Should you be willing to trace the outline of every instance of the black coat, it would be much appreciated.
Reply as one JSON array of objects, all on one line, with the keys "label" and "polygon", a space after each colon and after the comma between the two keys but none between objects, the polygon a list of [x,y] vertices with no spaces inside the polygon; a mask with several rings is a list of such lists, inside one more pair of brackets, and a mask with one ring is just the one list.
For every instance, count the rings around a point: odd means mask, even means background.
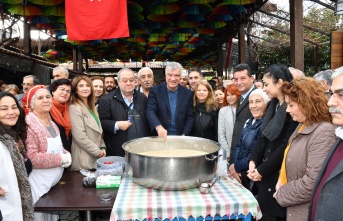
[{"label": "black coat", "polygon": [[204,104],[197,104],[195,108],[195,113],[194,111],[195,119],[194,124],[192,129],[191,136],[200,137],[208,139],[210,139],[217,142],[218,140],[218,117],[219,109],[218,109],[214,111],[207,112]]},{"label": "black coat", "polygon": [[[262,220],[268,220],[269,215],[281,217],[285,217],[286,213],[286,208],[281,207],[273,197],[273,195],[275,192],[275,188],[279,175],[284,154],[284,151],[287,146],[289,138],[297,127],[298,123],[293,121],[290,115],[287,112],[283,125],[276,125],[282,128],[277,138],[271,141],[266,137],[262,133],[262,126],[261,129],[260,134],[255,144],[255,146],[250,157],[250,160],[255,162],[257,171],[259,172],[262,177],[262,180],[258,182],[255,182],[258,188],[258,194],[257,199],[263,214]],[[271,101],[268,109],[272,108],[272,110],[276,108],[275,102]],[[264,121],[268,120],[265,117]]]},{"label": "black coat", "polygon": [[236,110],[236,117],[234,125],[233,133],[232,138],[230,156],[230,161],[232,164],[232,161],[236,146],[239,141],[242,130],[246,122],[252,115],[249,108],[249,96],[251,92],[258,88],[255,86],[254,85],[252,90],[247,96],[241,104],[238,103],[238,106]]},{"label": "black coat", "polygon": [[[98,108],[99,116],[104,133],[104,139],[106,146],[107,150],[106,151],[108,156],[124,156],[125,152],[122,148],[122,144],[127,141],[128,131],[117,130],[115,134],[115,123],[118,121],[128,121],[128,108],[123,98],[119,87],[108,94],[104,95],[100,99]],[[150,128],[146,116],[147,97],[142,93],[138,91],[134,90],[133,101],[134,107],[139,113],[145,125],[146,131],[146,136],[150,136]]]}]

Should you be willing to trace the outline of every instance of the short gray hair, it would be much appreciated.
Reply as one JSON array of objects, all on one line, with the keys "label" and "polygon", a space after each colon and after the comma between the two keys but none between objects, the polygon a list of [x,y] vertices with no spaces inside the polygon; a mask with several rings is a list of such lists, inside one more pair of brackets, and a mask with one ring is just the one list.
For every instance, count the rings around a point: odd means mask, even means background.
[{"label": "short gray hair", "polygon": [[182,73],[183,68],[181,64],[177,62],[168,62],[166,65],[165,69],[166,73],[168,68],[172,70],[180,70],[180,73]]},{"label": "short gray hair", "polygon": [[117,74],[117,78],[119,82],[122,73],[125,72],[131,72],[133,75],[134,77],[134,71],[132,69],[128,68],[122,68]]},{"label": "short gray hair", "polygon": [[333,73],[331,70],[327,70],[319,72],[312,77],[318,81],[320,81],[325,80],[328,84],[329,85],[331,86],[332,84],[332,79],[331,77]]},{"label": "short gray hair", "polygon": [[301,70],[291,67],[288,68],[290,72],[293,70],[297,72],[299,77],[305,77],[304,71],[303,73]]},{"label": "short gray hair", "polygon": [[23,79],[32,78],[33,80],[33,85],[37,85],[40,84],[40,80],[34,75],[27,75],[23,77]]},{"label": "short gray hair", "polygon": [[188,72],[186,70],[182,70],[181,75],[182,76],[186,77],[188,80]]},{"label": "short gray hair", "polygon": [[54,68],[53,71],[54,72],[59,70],[68,75],[69,77],[69,73],[68,69],[63,66],[58,66]]},{"label": "short gray hair", "polygon": [[334,70],[332,76],[331,75],[332,80],[337,77],[343,74],[343,66]]},{"label": "short gray hair", "polygon": [[138,72],[138,76],[139,80],[140,78],[141,71],[148,70],[149,70],[152,75],[153,75],[153,72],[151,68],[147,67],[145,67],[141,68]]},{"label": "short gray hair", "polygon": [[266,105],[268,104],[270,100],[271,100],[268,96],[263,90],[264,89],[256,89],[254,90],[250,93],[249,98],[253,95],[260,95],[263,99]]}]

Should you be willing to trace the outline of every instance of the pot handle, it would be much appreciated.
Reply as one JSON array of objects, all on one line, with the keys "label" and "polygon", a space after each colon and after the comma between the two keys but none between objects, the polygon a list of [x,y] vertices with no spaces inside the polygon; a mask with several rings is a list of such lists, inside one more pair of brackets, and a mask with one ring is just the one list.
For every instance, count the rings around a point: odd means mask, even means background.
[{"label": "pot handle", "polygon": [[209,161],[213,161],[223,155],[221,155],[221,154],[216,156],[212,154],[212,158],[207,158],[209,157],[205,156],[205,159]]}]

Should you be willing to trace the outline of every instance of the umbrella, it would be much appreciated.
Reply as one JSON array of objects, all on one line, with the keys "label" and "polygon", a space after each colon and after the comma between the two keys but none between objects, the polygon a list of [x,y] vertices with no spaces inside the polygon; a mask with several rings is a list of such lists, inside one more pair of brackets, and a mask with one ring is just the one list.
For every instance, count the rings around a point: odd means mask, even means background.
[{"label": "umbrella", "polygon": [[206,24],[206,27],[209,28],[222,28],[226,26],[226,22],[220,21],[218,22],[210,22]]},{"label": "umbrella", "polygon": [[229,21],[233,19],[231,15],[225,14],[213,14],[213,13],[209,15],[207,19],[207,20],[211,22],[224,21]]},{"label": "umbrella", "polygon": [[23,0],[1,0],[1,3],[12,4],[19,4],[23,3]]},{"label": "umbrella", "polygon": [[225,3],[235,5],[243,5],[250,4],[255,2],[255,0],[224,0]]},{"label": "umbrella", "polygon": [[26,0],[34,4],[41,5],[50,6],[54,5],[58,5],[64,2],[64,0]]},{"label": "umbrella", "polygon": [[180,10],[180,8],[177,4],[173,3],[160,3],[162,4],[158,4],[151,6],[149,11],[150,11],[155,14],[172,14]]},{"label": "umbrella", "polygon": [[50,6],[52,7],[47,7],[45,11],[44,12],[45,15],[58,16],[65,16],[65,14],[64,7],[60,6],[56,7],[57,6]]},{"label": "umbrella", "polygon": [[143,20],[144,18],[144,16],[139,13],[135,13],[137,14],[131,14],[128,18],[129,22],[139,22]]},{"label": "umbrella", "polygon": [[181,33],[194,34],[195,33],[194,29],[190,28],[179,28],[175,29],[176,34],[177,33]]},{"label": "umbrella", "polygon": [[197,32],[200,34],[208,34],[206,35],[210,34],[213,34],[219,31],[217,30],[219,29],[209,28],[197,28]]},{"label": "umbrella", "polygon": [[53,49],[50,49],[45,53],[51,55],[55,55],[59,54],[58,51],[57,51]]},{"label": "umbrella", "polygon": [[160,22],[169,21],[175,18],[175,15],[171,14],[149,14],[147,17],[147,19],[155,22]]},{"label": "umbrella", "polygon": [[21,5],[16,5],[10,6],[7,11],[13,14],[27,16],[41,15],[42,13],[42,11],[37,7],[29,5],[23,5],[19,4]]},{"label": "umbrella", "polygon": [[50,23],[51,21],[51,19],[45,16],[28,16],[27,15],[26,20],[32,24],[43,24]]},{"label": "umbrella", "polygon": [[189,21],[180,21],[176,24],[180,27],[185,28],[192,28],[199,27],[201,24],[201,22]]},{"label": "umbrella", "polygon": [[229,5],[225,3],[221,3],[214,8],[213,13],[218,14],[224,15],[229,14],[233,15],[234,14],[238,14],[247,10],[245,8],[244,6],[236,5]]},{"label": "umbrella", "polygon": [[143,11],[143,7],[139,4],[135,2],[131,1],[127,1],[127,10],[129,15],[138,14],[136,13],[141,13]]},{"label": "umbrella", "polygon": [[196,3],[205,4],[214,2],[216,0],[188,0],[189,2]]},{"label": "umbrella", "polygon": [[184,8],[183,6],[183,11],[189,14],[207,14],[211,12],[212,12],[213,8],[208,4],[188,3]]},{"label": "umbrella", "polygon": [[203,21],[205,20],[204,16],[203,16],[199,14],[187,14],[185,13],[181,15],[179,19],[181,20],[188,21],[193,21],[198,22]]}]

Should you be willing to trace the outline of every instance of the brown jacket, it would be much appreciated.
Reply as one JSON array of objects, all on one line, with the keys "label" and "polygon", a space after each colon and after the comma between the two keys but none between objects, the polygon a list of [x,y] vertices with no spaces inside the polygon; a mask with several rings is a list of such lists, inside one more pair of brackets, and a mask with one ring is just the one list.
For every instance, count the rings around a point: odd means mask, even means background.
[{"label": "brown jacket", "polygon": [[105,147],[105,144],[102,138],[102,132],[103,132],[99,119],[99,126],[91,114],[87,109],[85,105],[72,104],[69,108],[69,113],[70,119],[72,126],[72,147],[71,145],[72,163],[70,169],[72,171],[77,171],[81,169],[96,169],[96,163],[97,157],[100,153],[100,147]]},{"label": "brown jacket", "polygon": [[298,131],[302,124],[300,124],[292,135],[289,140],[291,143],[287,156],[286,161],[287,184],[283,185],[277,192],[276,197],[279,204],[284,207],[287,207],[287,221],[298,221],[307,220],[309,201],[310,203],[312,191],[314,187],[314,183],[328,152],[335,141],[336,138],[335,133],[335,126],[327,122],[321,122],[305,127],[299,134]]}]

